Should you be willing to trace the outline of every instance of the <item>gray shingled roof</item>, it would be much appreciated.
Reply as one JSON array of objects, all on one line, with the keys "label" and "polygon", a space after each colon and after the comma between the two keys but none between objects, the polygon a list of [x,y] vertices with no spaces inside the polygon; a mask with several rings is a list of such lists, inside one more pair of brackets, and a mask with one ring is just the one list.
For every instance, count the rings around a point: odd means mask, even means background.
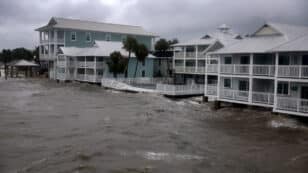
[{"label": "gray shingled roof", "polygon": [[153,36],[157,36],[153,33],[149,32],[145,30],[140,26],[125,25],[97,22],[82,20],[73,19],[61,18],[53,17],[46,26],[41,27],[35,30],[40,31],[52,28],[67,29],[73,29],[91,31],[105,32],[114,33],[119,33],[136,35]]},{"label": "gray shingled roof", "polygon": [[308,27],[302,26],[291,25],[274,23],[267,23],[261,27],[258,31],[264,26],[268,26],[272,27],[281,34],[269,36],[257,36],[254,34],[250,37],[244,39],[234,44],[232,44],[212,53],[215,54],[224,54],[247,53],[260,53],[280,51],[308,51],[308,38],[302,38],[308,36]]}]

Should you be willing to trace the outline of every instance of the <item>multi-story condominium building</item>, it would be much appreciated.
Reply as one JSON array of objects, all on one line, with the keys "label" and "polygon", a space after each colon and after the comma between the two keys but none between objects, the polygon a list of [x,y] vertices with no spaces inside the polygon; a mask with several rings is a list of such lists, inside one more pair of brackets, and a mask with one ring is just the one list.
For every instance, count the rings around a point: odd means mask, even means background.
[{"label": "multi-story condominium building", "polygon": [[304,116],[308,116],[308,27],[287,25],[286,24],[266,23],[249,37],[245,38],[240,41],[208,54],[205,73],[205,96],[210,97],[216,100],[221,101],[251,105],[261,106],[273,108],[273,112],[277,112]]},{"label": "multi-story condominium building", "polygon": [[[78,48],[89,48],[95,46],[96,41],[105,41],[116,42],[121,43],[127,36],[131,36],[137,39],[138,43],[146,45],[149,50],[153,50],[153,45],[156,35],[152,33],[145,31],[141,26],[135,26],[115,24],[103,23],[70,19],[61,18],[57,18],[53,17],[46,26],[41,27],[35,30],[39,32],[39,40],[40,60],[43,61],[48,62],[49,66],[49,74],[50,78],[57,79],[57,74],[63,71],[63,66],[65,63],[61,62],[65,56],[59,56],[59,63],[57,63],[57,56],[62,53],[60,47],[67,48],[71,47]],[[97,57],[94,57],[92,53],[82,57],[81,58],[82,52],[80,52],[80,56],[77,61],[81,61],[80,65],[84,62],[89,62],[89,64],[97,62],[98,67],[103,60]],[[141,76],[146,76],[147,71],[140,70]],[[100,74],[100,69],[96,71]],[[156,60],[159,62],[159,59]]]},{"label": "multi-story condominium building", "polygon": [[195,83],[204,84],[204,80],[206,59],[206,53],[217,50],[223,47],[234,43],[242,39],[240,35],[234,34],[231,30],[227,25],[223,24],[223,25],[219,26],[216,32],[207,34],[201,38],[196,39],[187,41],[188,42],[183,42],[173,45],[174,50],[173,65],[174,71],[176,75],[176,81],[183,84],[188,83]]}]

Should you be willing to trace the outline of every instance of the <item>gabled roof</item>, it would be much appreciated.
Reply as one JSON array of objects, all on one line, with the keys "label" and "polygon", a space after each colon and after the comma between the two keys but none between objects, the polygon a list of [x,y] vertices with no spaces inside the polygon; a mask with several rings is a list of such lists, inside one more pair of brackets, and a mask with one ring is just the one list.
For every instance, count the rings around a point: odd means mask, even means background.
[{"label": "gabled roof", "polygon": [[[261,53],[278,51],[291,51],[292,49],[296,50],[297,49],[304,50],[305,46],[299,44],[308,44],[307,41],[308,39],[303,39],[301,38],[308,35],[308,27],[274,23],[267,23],[261,27],[253,34],[249,37],[245,38],[242,40],[234,44],[232,44],[214,52],[214,54],[223,54],[246,53]],[[263,29],[268,28],[265,30]]]},{"label": "gabled roof", "polygon": [[270,51],[277,52],[299,52],[308,51],[308,33],[307,35],[294,40],[281,45],[274,48]]},{"label": "gabled roof", "polygon": [[[115,51],[119,51],[124,57],[128,57],[128,53],[129,54],[124,48],[123,50],[123,45],[121,42],[105,41],[95,41],[95,45],[92,47],[87,48],[69,47],[61,47],[62,54],[68,56],[92,56],[109,57],[111,53]],[[154,56],[152,55],[148,55],[148,58],[154,58]],[[131,57],[135,57],[134,53],[131,53]]]},{"label": "gabled roof", "polygon": [[52,17],[47,25],[44,26],[37,29],[36,30],[36,31],[40,31],[47,30],[52,28],[65,29],[73,29],[89,31],[105,32],[114,33],[119,33],[137,35],[151,36],[155,37],[156,35],[153,33],[149,32],[145,30],[140,26],[125,25],[119,24],[113,24],[109,23],[97,22],[82,20],[74,19],[62,18]]},{"label": "gabled roof", "polygon": [[204,45],[211,45],[217,42],[219,42],[224,45],[227,45],[232,44],[243,38],[238,34],[233,33],[227,25],[223,24],[224,25],[219,26],[217,31],[209,34],[207,34],[200,38],[191,40],[173,45],[173,47],[180,46],[187,46]]}]

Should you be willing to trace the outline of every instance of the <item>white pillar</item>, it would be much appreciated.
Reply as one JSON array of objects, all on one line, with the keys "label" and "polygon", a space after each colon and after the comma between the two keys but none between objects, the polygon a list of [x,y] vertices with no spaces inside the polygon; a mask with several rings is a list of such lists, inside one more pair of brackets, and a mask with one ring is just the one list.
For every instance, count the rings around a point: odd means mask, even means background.
[{"label": "white pillar", "polygon": [[221,83],[220,73],[221,63],[221,58],[219,55],[218,61],[218,65],[217,80],[218,80],[217,83],[217,94],[218,100],[220,97],[220,89],[221,85],[220,87]]},{"label": "white pillar", "polygon": [[197,72],[198,64],[198,47],[196,44],[195,49],[195,59],[196,57],[195,62],[195,72]]},{"label": "white pillar", "polygon": [[253,56],[254,58],[253,53],[251,53],[250,56],[249,72],[249,100],[248,98],[249,103],[252,103],[252,94],[253,90],[252,92],[253,88]]},{"label": "white pillar", "polygon": [[186,54],[187,52],[186,53],[186,49],[187,51],[186,46],[184,46],[184,67],[183,68],[185,73],[186,69]]},{"label": "white pillar", "polygon": [[275,74],[274,89],[274,110],[276,110],[277,106],[277,101],[278,97],[277,99],[278,82],[278,75],[279,59],[279,55],[278,51],[275,55]]},{"label": "white pillar", "polygon": [[57,32],[58,34],[57,30],[54,30],[54,56],[58,55],[57,54],[57,47],[58,37]]},{"label": "white pillar", "polygon": [[96,56],[94,56],[94,79],[95,81],[93,82],[96,82],[97,74],[97,65],[96,67],[97,61]]}]

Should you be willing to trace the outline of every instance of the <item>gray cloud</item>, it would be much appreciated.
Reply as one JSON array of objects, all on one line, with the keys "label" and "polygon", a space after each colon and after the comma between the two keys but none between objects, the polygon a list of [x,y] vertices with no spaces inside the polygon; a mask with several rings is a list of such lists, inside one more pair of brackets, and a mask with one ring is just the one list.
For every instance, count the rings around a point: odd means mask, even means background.
[{"label": "gray cloud", "polygon": [[153,32],[157,33],[163,37],[172,38],[176,37],[181,40],[185,40],[194,37],[199,37],[204,34],[212,31],[220,24],[225,23],[232,26],[235,31],[244,34],[253,32],[257,26],[267,21],[276,21],[276,22],[308,25],[308,1],[304,0],[237,0],[195,0],[191,1],[179,0],[114,0],[113,4],[111,0],[31,0],[23,1],[17,0],[0,0],[0,39],[0,49],[5,48],[23,47],[32,48],[37,44],[38,34],[33,30],[36,28],[47,23],[52,16],[68,17],[117,23],[140,25]]}]

